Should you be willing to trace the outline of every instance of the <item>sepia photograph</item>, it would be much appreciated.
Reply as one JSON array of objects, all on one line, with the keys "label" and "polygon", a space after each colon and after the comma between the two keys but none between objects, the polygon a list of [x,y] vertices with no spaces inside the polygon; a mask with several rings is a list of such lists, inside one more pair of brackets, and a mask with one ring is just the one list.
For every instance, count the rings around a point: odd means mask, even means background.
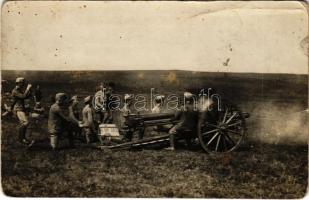
[{"label": "sepia photograph", "polygon": [[308,142],[309,138],[308,53],[308,4],[301,1],[48,1],[7,1],[3,3],[1,13],[1,182],[2,194],[6,197],[72,197],[129,198],[210,198],[281,199],[304,198],[308,193]]}]

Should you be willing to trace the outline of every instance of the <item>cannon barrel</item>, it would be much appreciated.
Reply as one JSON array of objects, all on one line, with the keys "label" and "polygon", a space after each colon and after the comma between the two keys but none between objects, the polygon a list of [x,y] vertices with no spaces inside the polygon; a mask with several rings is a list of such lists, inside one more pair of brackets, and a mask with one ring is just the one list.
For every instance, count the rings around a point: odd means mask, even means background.
[{"label": "cannon barrel", "polygon": [[148,113],[146,114],[132,114],[128,115],[128,118],[133,119],[140,119],[144,121],[157,120],[173,118],[174,117],[174,113]]},{"label": "cannon barrel", "polygon": [[161,125],[168,124],[172,124],[173,122],[174,114],[172,113],[150,113],[148,114],[131,114],[125,117],[126,121],[126,124],[130,127],[151,126]]}]

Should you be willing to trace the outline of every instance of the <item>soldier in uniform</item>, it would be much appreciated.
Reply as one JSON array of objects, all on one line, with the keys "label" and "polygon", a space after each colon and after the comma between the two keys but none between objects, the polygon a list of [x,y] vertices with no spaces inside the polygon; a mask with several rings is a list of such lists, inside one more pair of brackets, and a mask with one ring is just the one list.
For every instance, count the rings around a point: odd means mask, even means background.
[{"label": "soldier in uniform", "polygon": [[98,124],[100,124],[104,122],[104,113],[106,110],[106,93],[107,87],[106,89],[106,84],[101,83],[99,87],[99,90],[95,93],[94,100],[94,108],[96,112],[95,113],[95,118]]},{"label": "soldier in uniform", "polygon": [[[130,126],[126,120],[125,120],[128,115],[132,114],[133,106],[133,95],[129,94],[125,94],[124,99],[125,100],[123,108],[121,109],[123,118],[122,126],[122,130],[125,134],[123,139],[126,141],[131,141],[133,137],[133,134],[136,130],[134,128],[130,128]],[[141,139],[143,138],[143,134],[140,130],[139,132],[139,139]]]},{"label": "soldier in uniform", "polygon": [[77,95],[74,96],[70,99],[69,114],[72,119],[77,122],[79,121],[79,114],[78,103],[79,103]]},{"label": "soldier in uniform", "polygon": [[125,117],[132,113],[133,99],[133,95],[129,94],[125,94],[124,99],[125,100],[123,108],[121,110],[123,114],[124,118]]},{"label": "soldier in uniform", "polygon": [[76,95],[70,99],[69,112],[69,116],[74,123],[75,125],[71,128],[73,128],[72,132],[73,131],[75,135],[75,137],[80,137],[81,135],[81,130],[79,126],[78,125],[79,121],[80,121],[78,105],[79,101],[78,100],[78,96]]},{"label": "soldier in uniform", "polygon": [[155,105],[152,109],[151,112],[154,113],[161,113],[162,111],[162,110],[164,103],[165,96],[163,95],[160,95],[156,96],[154,100],[155,100]]},{"label": "soldier in uniform", "polygon": [[[163,108],[165,97],[164,95],[159,95],[157,96],[156,96],[154,100],[155,100],[155,105],[152,109],[151,112],[154,113],[161,113],[163,112]],[[171,127],[171,125],[159,125],[155,127],[154,126],[153,130],[159,132],[167,132]]]},{"label": "soldier in uniform", "polygon": [[33,108],[33,112],[32,110],[31,116],[34,120],[35,118],[37,123],[38,121],[38,119],[45,117],[45,112],[44,114],[45,110],[43,106],[42,106],[40,102],[36,102],[34,107]]},{"label": "soldier in uniform", "polygon": [[113,92],[113,89],[110,83],[109,83],[106,88],[104,100],[105,105],[105,109],[103,113],[103,123],[106,124],[112,123],[113,119],[112,113],[110,107],[110,105],[111,99],[110,99]]},{"label": "soldier in uniform", "polygon": [[72,127],[72,124],[77,125],[69,116],[67,107],[68,109],[67,95],[64,93],[57,93],[55,97],[55,102],[50,108],[48,120],[48,130],[50,134],[50,142],[51,146],[53,149],[57,149],[59,137],[63,135],[62,134],[66,132],[71,147],[74,147],[74,140],[71,127]]},{"label": "soldier in uniform", "polygon": [[186,138],[187,142],[188,142],[192,135],[189,135],[196,132],[197,128],[198,119],[199,113],[196,109],[195,111],[194,102],[194,96],[193,94],[189,92],[185,92],[184,95],[185,103],[184,101],[184,106],[181,107],[179,111],[176,111],[175,115],[175,119],[179,119],[180,121],[179,123],[174,126],[169,130],[170,140],[170,147],[166,149],[171,150],[175,150],[175,136],[177,135],[181,135]]},{"label": "soldier in uniform", "polygon": [[35,89],[34,94],[34,98],[35,102],[41,102],[42,97],[42,93],[40,89],[40,87],[38,84],[37,87]]},{"label": "soldier in uniform", "polygon": [[12,96],[14,100],[13,103],[13,110],[17,117],[19,121],[19,142],[23,143],[24,144],[30,144],[30,143],[26,138],[26,134],[27,128],[29,124],[28,116],[26,115],[25,100],[31,97],[31,84],[27,85],[26,89],[24,88],[26,84],[26,80],[22,77],[20,77],[16,79],[16,85],[12,92]]},{"label": "soldier in uniform", "polygon": [[95,125],[93,117],[93,113],[91,100],[92,100],[91,96],[87,96],[84,100],[85,106],[83,109],[82,114],[82,122],[83,130],[85,134],[87,144],[89,144],[91,142],[91,138],[94,133],[96,132],[95,129]]},{"label": "soldier in uniform", "polygon": [[129,94],[125,94],[125,98],[124,96],[125,101],[124,105],[122,109],[123,116],[124,120],[123,124],[122,129],[125,133],[124,138],[125,141],[131,141],[133,137],[134,132],[138,131],[138,138],[139,140],[143,139],[144,135],[144,129],[141,129],[143,128],[137,130],[136,128],[128,128],[133,126],[130,126],[129,122],[124,119],[131,114],[133,114],[133,95]]}]

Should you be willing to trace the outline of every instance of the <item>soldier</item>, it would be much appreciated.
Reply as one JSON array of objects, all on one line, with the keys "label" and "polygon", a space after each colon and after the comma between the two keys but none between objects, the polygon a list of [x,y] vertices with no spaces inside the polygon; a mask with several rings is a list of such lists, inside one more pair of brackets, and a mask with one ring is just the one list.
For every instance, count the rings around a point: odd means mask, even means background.
[{"label": "soldier", "polygon": [[43,113],[44,115],[44,110],[45,110],[43,106],[42,108],[41,102],[36,102],[34,108],[33,107],[34,112],[42,115]]},{"label": "soldier", "polygon": [[95,126],[93,117],[93,113],[91,100],[92,100],[91,96],[89,96],[84,99],[85,106],[83,109],[82,114],[83,118],[82,120],[82,124],[86,139],[87,144],[89,144],[91,141],[91,136],[94,135],[95,131]]},{"label": "soldier", "polygon": [[106,93],[106,84],[101,83],[99,86],[99,90],[95,93],[93,101],[94,101],[95,117],[96,122],[99,124],[103,123],[104,117],[105,108],[106,96],[105,91]]},{"label": "soldier", "polygon": [[125,94],[124,99],[124,105],[122,109],[121,110],[123,118],[122,119],[122,125],[121,129],[124,133],[124,137],[123,140],[126,141],[131,141],[132,139],[134,130],[127,125],[126,122],[126,117],[130,115],[132,112],[132,108],[133,104],[132,99],[133,101],[133,95],[129,94]]},{"label": "soldier", "polygon": [[67,112],[67,95],[64,93],[57,93],[55,97],[55,102],[51,107],[49,112],[48,123],[48,130],[50,134],[50,142],[51,146],[54,150],[58,148],[58,141],[60,136],[65,132],[67,132],[67,137],[69,141],[71,147],[74,147],[74,140],[71,129],[72,123],[76,125],[69,116]]},{"label": "soldier", "polygon": [[70,102],[69,109],[69,116],[74,123],[76,125],[73,125],[72,130],[75,134],[75,137],[80,137],[81,135],[81,131],[79,126],[78,125],[80,120],[79,117],[79,112],[78,105],[79,101],[78,100],[78,96],[76,95],[71,98],[69,104]]},{"label": "soldier", "polygon": [[[44,113],[45,111],[44,106],[43,108],[40,102],[36,102],[34,108],[33,107],[33,112],[31,113],[31,117],[35,119],[43,118],[45,116]],[[37,120],[36,122],[38,122]]]},{"label": "soldier", "polygon": [[34,92],[34,98],[35,102],[41,102],[42,97],[42,93],[40,89],[40,87],[38,84]]},{"label": "soldier", "polygon": [[[163,95],[159,95],[157,96],[156,96],[154,100],[155,100],[155,105],[152,109],[151,112],[154,113],[161,113],[163,112],[163,108],[165,96]],[[171,127],[171,125],[159,125],[155,127],[154,126],[153,130],[159,132],[167,132]]]},{"label": "soldier", "polygon": [[105,109],[103,113],[103,123],[106,124],[112,123],[113,119],[112,113],[110,107],[109,108],[111,100],[110,98],[113,92],[112,84],[110,83],[109,83],[106,88],[105,96],[104,101],[105,99],[104,105],[105,103]]},{"label": "soldier", "polygon": [[179,111],[176,111],[175,115],[175,119],[179,119],[180,121],[179,123],[174,126],[169,130],[170,140],[170,147],[166,149],[169,150],[175,150],[175,138],[176,134],[185,134],[183,135],[186,139],[188,143],[191,137],[190,133],[195,133],[197,128],[198,118],[198,112],[194,107],[194,96],[193,94],[189,92],[185,92],[184,95],[185,100],[184,104]]},{"label": "soldier", "polygon": [[132,114],[133,106],[133,95],[129,94],[125,94],[124,99],[125,100],[123,108],[121,109],[123,117],[124,120],[122,124],[122,128],[121,128],[124,133],[125,131],[125,134],[123,140],[126,141],[131,141],[133,137],[133,133],[136,131],[138,131],[138,137],[139,139],[143,139],[144,133],[144,129],[141,129],[137,130],[134,128],[130,128],[129,124],[127,124],[126,117]]},{"label": "soldier", "polygon": [[163,95],[159,95],[155,97],[155,105],[152,109],[152,111],[151,109],[152,113],[161,113],[162,111],[162,110],[164,103],[165,96]]},{"label": "soldier", "polygon": [[77,122],[79,121],[79,114],[78,105],[79,101],[78,103],[78,99],[77,95],[76,95],[72,97],[69,102],[70,103],[69,110],[69,114],[72,119]]},{"label": "soldier", "polygon": [[125,100],[123,108],[121,110],[123,114],[124,118],[125,117],[132,113],[133,99],[133,95],[129,94],[125,94],[124,99]]},{"label": "soldier", "polygon": [[24,89],[26,82],[24,78],[20,77],[16,79],[16,85],[12,92],[12,96],[14,100],[13,105],[13,110],[17,117],[19,121],[19,142],[20,142],[24,144],[29,145],[30,143],[26,138],[26,133],[29,122],[27,115],[26,116],[25,100],[29,98],[31,94],[31,84],[28,84],[25,90]]}]

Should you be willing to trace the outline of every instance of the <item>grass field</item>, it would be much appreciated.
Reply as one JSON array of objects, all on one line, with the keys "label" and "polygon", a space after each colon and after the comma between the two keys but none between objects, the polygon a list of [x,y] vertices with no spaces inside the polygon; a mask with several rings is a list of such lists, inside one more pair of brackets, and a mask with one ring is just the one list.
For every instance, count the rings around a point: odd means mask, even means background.
[{"label": "grass field", "polygon": [[[236,91],[237,87],[248,87],[247,90],[242,89],[238,94],[241,107],[253,115],[248,122],[248,138],[244,146],[238,150],[227,155],[211,156],[200,149],[188,150],[180,144],[178,150],[174,152],[167,151],[163,149],[146,149],[133,151],[120,151],[100,150],[82,145],[74,149],[64,149],[54,152],[49,149],[46,127],[46,120],[31,128],[29,137],[41,140],[41,144],[32,149],[27,149],[17,143],[17,122],[13,120],[2,119],[1,145],[2,187],[4,193],[9,196],[28,197],[62,197],[66,196],[73,197],[159,197],[250,198],[300,198],[305,195],[308,182],[308,152],[306,128],[306,120],[301,123],[304,127],[289,130],[290,135],[295,135],[276,142],[265,142],[271,137],[265,134],[263,139],[254,137],[258,134],[279,132],[279,139],[284,136],[284,130],[276,128],[272,122],[272,129],[265,130],[269,125],[265,127],[260,127],[265,121],[257,120],[256,116],[268,113],[261,110],[255,102],[261,102],[261,95],[281,106],[287,108],[281,102],[286,100],[293,109],[288,111],[298,111],[306,108],[306,102],[308,98],[306,77],[294,77],[274,76],[264,81],[272,92],[257,93],[261,89],[259,84],[260,76],[251,78],[248,76],[242,79],[248,82],[247,86],[241,86],[239,77],[228,77],[230,84],[223,82],[224,75],[211,75],[207,80],[214,85],[213,81],[217,81],[221,92],[233,97],[229,91]],[[46,83],[40,79],[34,80],[36,76],[22,72],[2,74],[3,78],[10,81],[17,75],[24,75],[41,84],[46,98],[47,94],[52,94],[61,89],[78,93],[83,80],[67,85],[65,81],[51,79],[49,75],[43,73],[41,78],[45,76]],[[138,91],[137,86],[132,84],[131,88],[118,82],[118,91],[124,92],[128,89],[134,92]],[[283,89],[288,85],[297,89],[292,92],[287,92]],[[305,136],[296,141],[290,141],[298,135],[303,132]],[[172,84],[161,75],[163,85]],[[288,123],[287,113],[280,113],[285,119],[282,123]],[[85,89],[79,92],[84,95],[91,89]],[[182,80],[192,79],[191,75],[186,78],[183,74]],[[188,86],[181,85],[181,80],[178,86],[183,89]],[[68,79],[73,77],[67,76],[60,79]],[[154,81],[158,88],[161,83]],[[293,87],[288,80],[293,80]],[[140,80],[136,77],[132,82]],[[47,106],[50,100],[45,100]],[[48,83],[52,85],[46,89]],[[120,81],[126,82],[128,78]],[[282,119],[276,115],[277,120]],[[94,83],[90,82],[86,87]]]},{"label": "grass field", "polygon": [[[98,197],[208,197],[249,198],[300,198],[306,193],[308,166],[307,160],[308,152],[306,146],[290,146],[251,144],[244,148],[225,156],[211,156],[200,150],[191,151],[181,148],[175,152],[163,150],[119,151],[98,150],[86,147],[75,149],[63,149],[57,152],[53,152],[47,148],[37,148],[29,151],[17,144],[14,124],[10,123],[5,125],[3,132],[7,134],[2,136],[2,184],[2,188],[6,195],[13,196],[49,196]],[[49,145],[46,140],[45,145]]]}]

